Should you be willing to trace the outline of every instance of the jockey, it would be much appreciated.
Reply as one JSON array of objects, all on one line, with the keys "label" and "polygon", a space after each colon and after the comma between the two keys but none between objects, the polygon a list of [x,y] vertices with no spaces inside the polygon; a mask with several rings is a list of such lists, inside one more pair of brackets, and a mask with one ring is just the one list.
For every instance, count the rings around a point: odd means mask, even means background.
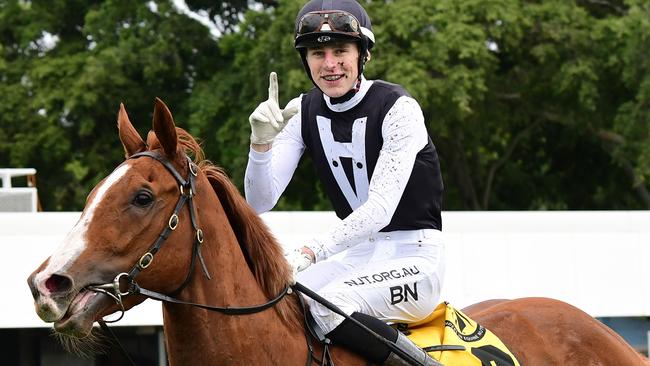
[{"label": "jockey", "polygon": [[[437,152],[427,131],[420,105],[399,85],[364,78],[363,71],[375,42],[369,15],[355,0],[311,0],[298,13],[295,26],[295,47],[315,88],[289,102],[282,111],[278,104],[277,75],[270,74],[269,99],[261,103],[250,116],[251,146],[245,179],[245,192],[248,202],[260,213],[272,209],[292,177],[304,152],[312,159],[319,177],[340,221],[328,231],[314,238],[287,257],[294,270],[294,278],[336,305],[347,314],[389,340],[426,365],[438,364],[423,351],[385,322],[414,323],[428,317],[438,303],[444,276],[445,257],[441,231],[441,211],[443,186]],[[378,364],[399,365],[407,364],[383,344],[350,321],[312,300],[307,300],[315,321],[333,343],[349,349]]]}]

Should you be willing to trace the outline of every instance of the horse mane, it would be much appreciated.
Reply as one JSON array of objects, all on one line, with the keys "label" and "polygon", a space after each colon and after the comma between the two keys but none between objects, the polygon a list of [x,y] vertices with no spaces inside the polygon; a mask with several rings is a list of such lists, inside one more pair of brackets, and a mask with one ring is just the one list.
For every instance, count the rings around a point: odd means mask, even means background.
[{"label": "horse mane", "polygon": [[[217,166],[210,161],[205,159],[203,151],[196,139],[183,129],[176,127],[179,145],[179,149],[189,156],[193,157],[193,161],[207,177],[221,204],[255,278],[264,293],[269,299],[274,298],[286,288],[292,276],[291,268],[284,257],[282,248],[269,229],[253,208],[249,205],[221,167]],[[285,322],[297,326],[301,320],[301,313],[297,298],[289,295],[289,301],[281,301],[274,307]],[[151,150],[160,147],[154,133],[150,132],[147,142]]]}]

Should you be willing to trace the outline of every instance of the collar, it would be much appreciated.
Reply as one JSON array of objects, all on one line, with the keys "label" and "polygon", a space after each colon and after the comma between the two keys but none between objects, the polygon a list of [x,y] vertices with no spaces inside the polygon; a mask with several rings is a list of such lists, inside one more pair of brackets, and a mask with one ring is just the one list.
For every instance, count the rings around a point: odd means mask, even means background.
[{"label": "collar", "polygon": [[367,80],[362,74],[359,90],[348,100],[344,102],[334,104],[329,96],[323,94],[324,99],[329,109],[335,112],[344,112],[349,110],[357,105],[365,96],[373,82],[372,80]]}]

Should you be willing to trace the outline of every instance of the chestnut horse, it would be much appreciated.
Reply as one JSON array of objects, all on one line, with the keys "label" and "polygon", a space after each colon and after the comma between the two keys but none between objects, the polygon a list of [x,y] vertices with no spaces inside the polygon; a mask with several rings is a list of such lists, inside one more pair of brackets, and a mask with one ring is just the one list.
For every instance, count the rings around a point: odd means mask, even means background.
[{"label": "chestnut horse", "polygon": [[[163,298],[164,332],[170,365],[310,365],[310,355],[321,355],[321,345],[306,336],[300,302],[295,293],[284,296],[292,275],[281,248],[261,219],[247,203],[222,170],[205,160],[197,143],[187,132],[175,127],[171,113],[162,101],[156,99],[152,127],[145,143],[132,125],[122,104],[118,116],[119,134],[127,159],[89,193],[83,213],[62,244],[28,279],[38,316],[44,321],[54,323],[54,330],[75,347],[81,347],[91,339],[93,324],[109,314],[136,306],[150,293],[168,294],[170,298]],[[643,365],[647,362],[615,333],[585,313],[567,304],[552,299],[531,298],[515,300],[492,300],[466,308],[468,314],[498,335],[524,365]],[[366,365],[366,361],[334,345],[330,351],[335,365]],[[220,308],[216,312],[202,307],[176,303],[175,299]]]}]

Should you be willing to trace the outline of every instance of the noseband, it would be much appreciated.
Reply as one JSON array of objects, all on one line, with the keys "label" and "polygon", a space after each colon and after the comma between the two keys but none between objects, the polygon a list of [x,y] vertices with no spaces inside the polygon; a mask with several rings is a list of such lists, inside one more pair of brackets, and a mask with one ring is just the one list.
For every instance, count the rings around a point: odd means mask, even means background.
[{"label": "noseband", "polygon": [[[140,258],[130,271],[118,274],[111,283],[86,286],[87,290],[103,293],[114,299],[120,308],[121,313],[118,319],[109,321],[101,320],[105,322],[117,322],[123,317],[125,310],[122,300],[123,296],[138,294],[161,301],[195,306],[231,315],[239,315],[255,313],[266,309],[276,304],[290,291],[288,286],[275,298],[264,304],[248,307],[218,307],[183,301],[173,297],[185,288],[189,283],[193,273],[197,257],[201,264],[202,270],[207,279],[212,280],[200,250],[204,237],[203,232],[197,224],[193,199],[195,192],[195,179],[198,174],[198,167],[187,156],[189,172],[188,178],[184,179],[169,160],[157,153],[148,151],[132,154],[128,159],[136,159],[142,157],[149,157],[161,163],[172,175],[179,185],[180,196],[173,212],[168,221],[167,225],[147,251]],[[191,223],[195,232],[193,247],[193,252],[189,269],[185,279],[178,288],[167,295],[141,288],[135,281],[135,277],[152,263],[155,255],[160,249],[172,231],[176,229],[179,223],[179,214],[186,202],[188,206]],[[126,287],[125,292],[121,289]]]}]

